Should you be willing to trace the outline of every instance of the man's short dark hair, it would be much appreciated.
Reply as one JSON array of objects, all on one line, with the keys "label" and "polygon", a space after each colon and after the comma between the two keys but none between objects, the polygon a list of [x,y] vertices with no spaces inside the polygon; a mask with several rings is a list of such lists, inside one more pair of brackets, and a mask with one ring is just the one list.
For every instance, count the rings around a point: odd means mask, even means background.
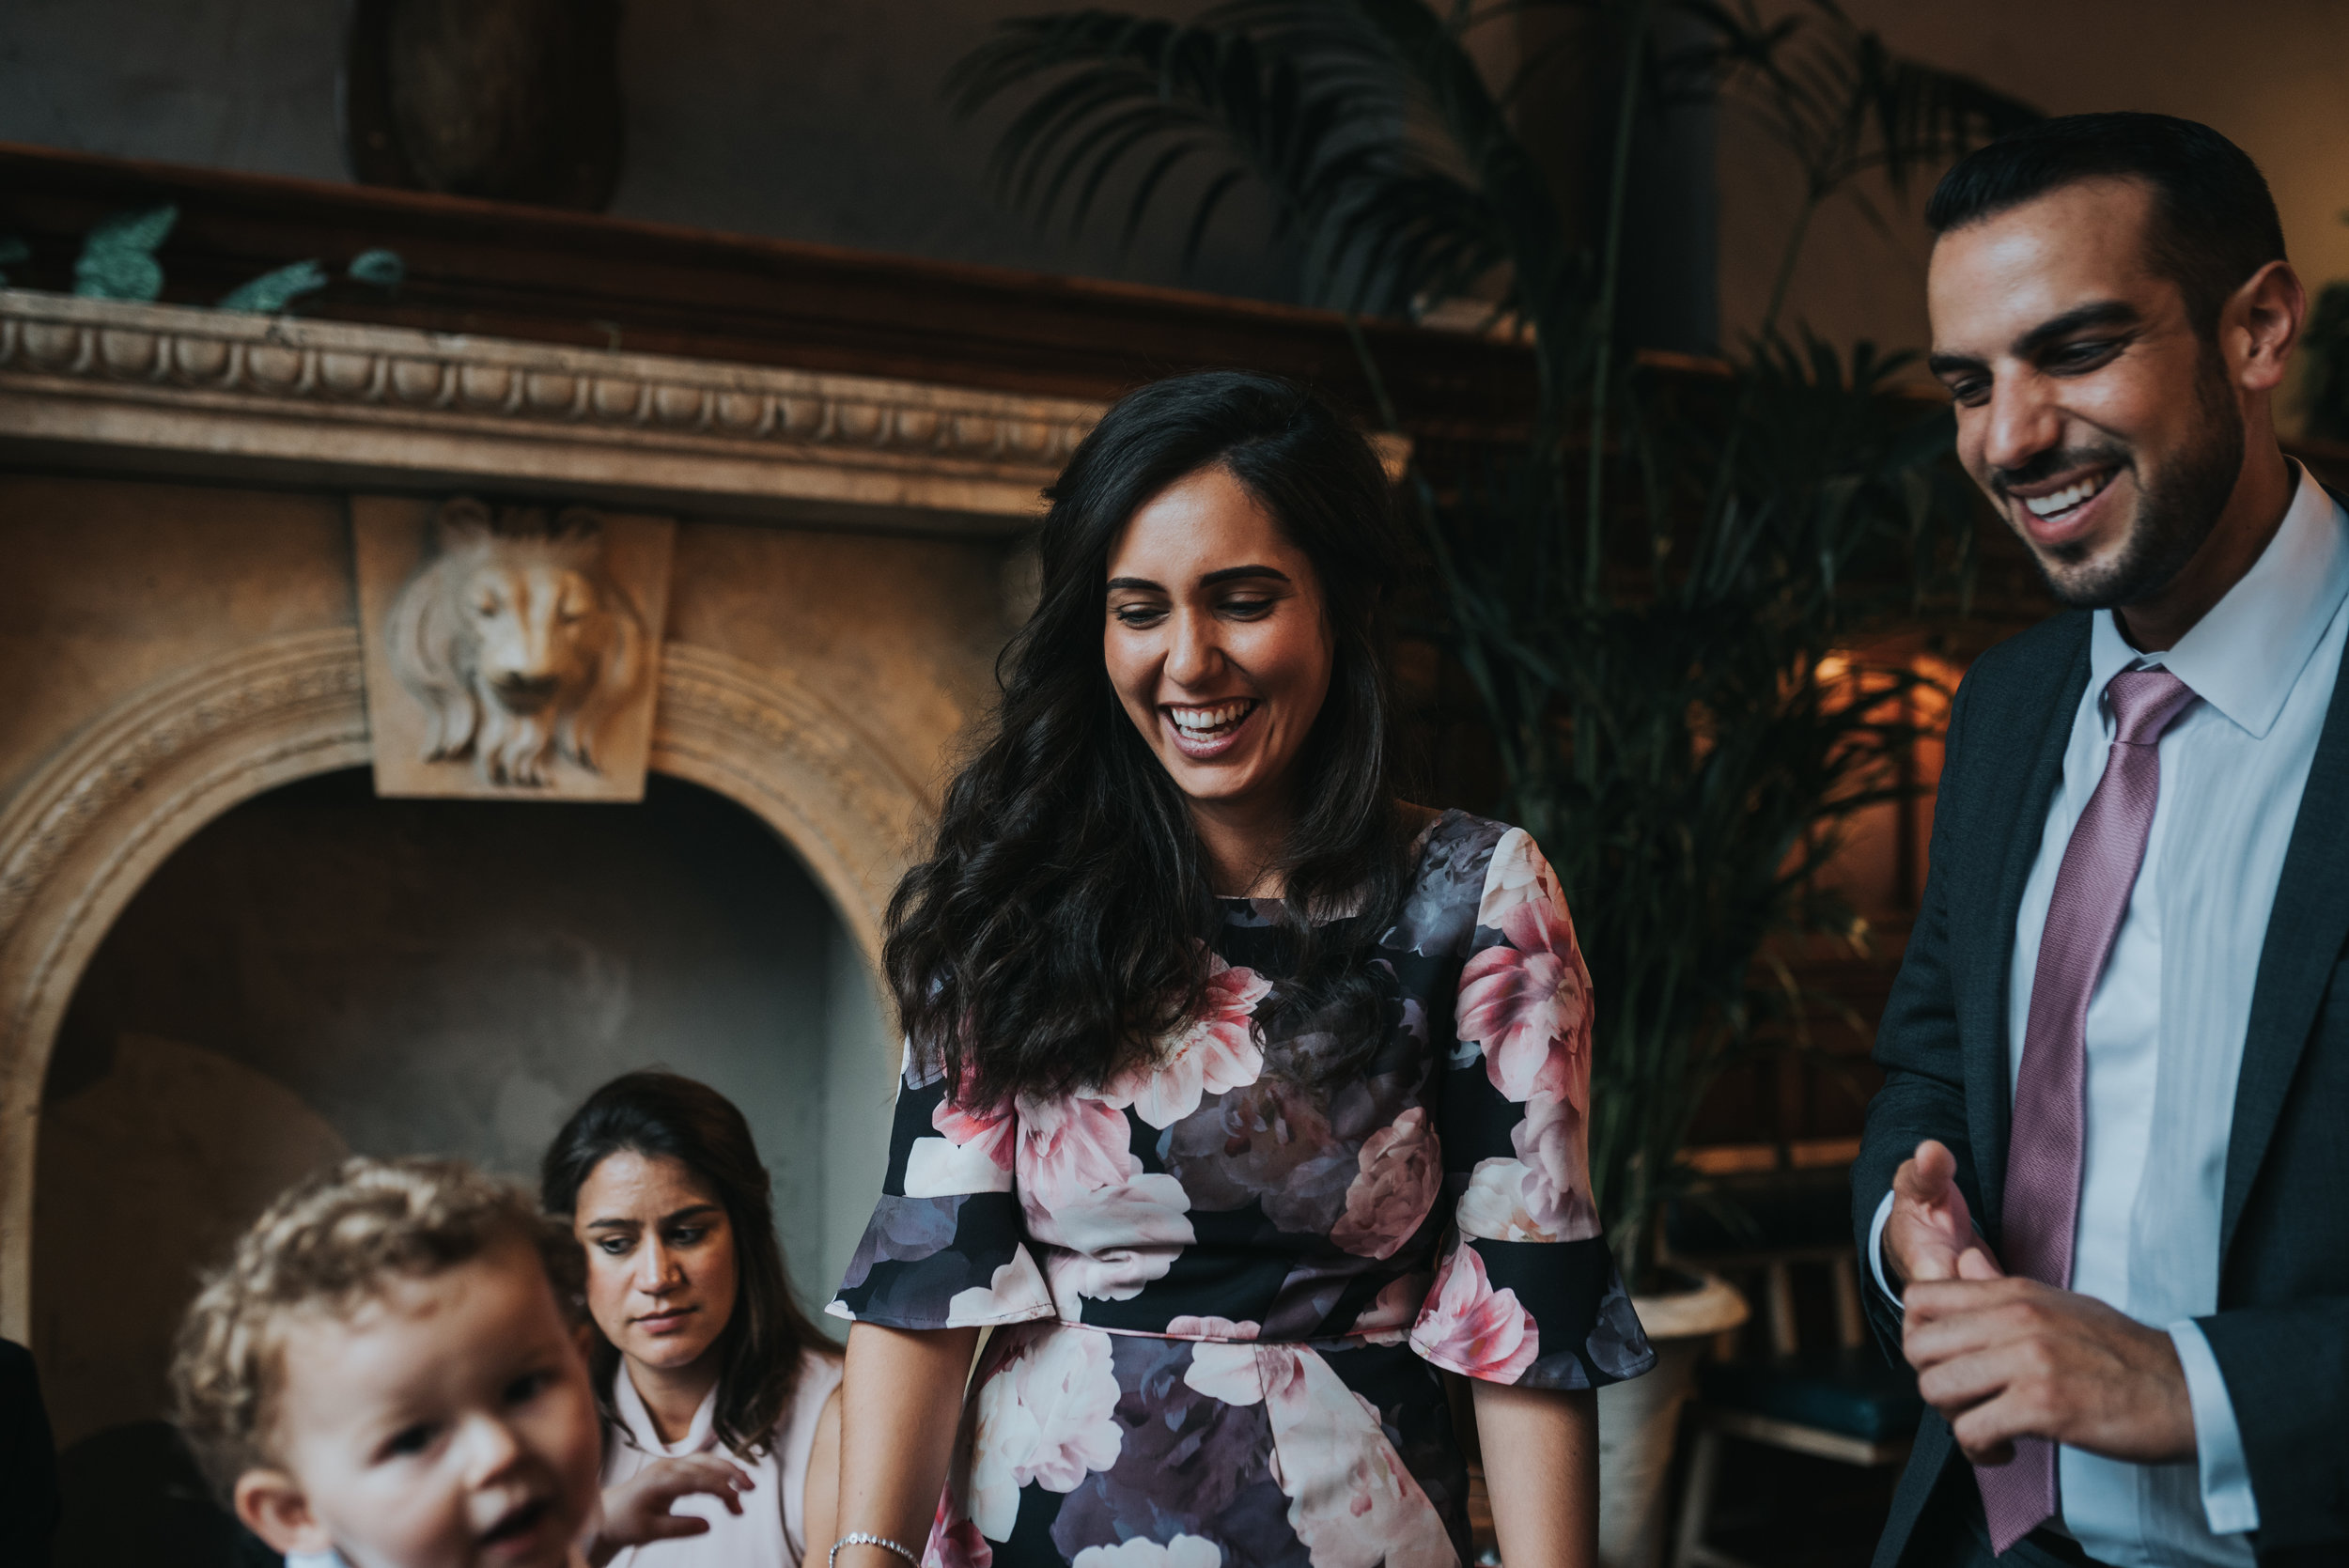
[{"label": "man's short dark hair", "polygon": [[2155,198],[2149,239],[2155,269],[2179,285],[2193,328],[2206,340],[2214,337],[2224,303],[2261,267],[2286,256],[2280,222],[2266,182],[2253,160],[2216,130],[2190,120],[2148,112],[2110,112],[2047,118],[2005,135],[1965,157],[1946,173],[1927,204],[1925,221],[1937,236],[1967,226],[2078,181],[2100,179],[2136,179],[2152,187]]}]

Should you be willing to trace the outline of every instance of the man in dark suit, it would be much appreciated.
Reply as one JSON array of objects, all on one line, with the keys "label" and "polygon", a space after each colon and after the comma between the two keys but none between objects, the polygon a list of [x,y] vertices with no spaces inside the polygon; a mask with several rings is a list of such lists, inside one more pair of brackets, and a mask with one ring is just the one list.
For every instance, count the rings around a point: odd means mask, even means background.
[{"label": "man in dark suit", "polygon": [[1917,1369],[1929,1409],[1876,1559],[1878,1566],[1991,1562],[2228,1565],[2349,1561],[2349,694],[2338,680],[2349,627],[2349,516],[2279,447],[2271,408],[2307,308],[2264,182],[2248,157],[2210,129],[2161,116],[2095,115],[2048,121],[1994,144],[1954,166],[1930,203],[1932,367],[1955,400],[1960,457],[2071,609],[1977,660],[1953,703],[1923,905],[1875,1046],[1886,1074],[1853,1174],[1856,1220],[1880,1336]]}]

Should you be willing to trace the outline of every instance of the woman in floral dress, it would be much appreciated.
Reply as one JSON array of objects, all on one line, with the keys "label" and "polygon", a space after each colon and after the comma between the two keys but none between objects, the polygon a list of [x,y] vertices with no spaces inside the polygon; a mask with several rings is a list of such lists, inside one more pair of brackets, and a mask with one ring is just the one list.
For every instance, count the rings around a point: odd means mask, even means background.
[{"label": "woman in floral dress", "polygon": [[[1557,878],[1522,830],[1397,801],[1382,613],[1399,554],[1383,475],[1362,437],[1310,396],[1272,379],[1222,372],[1154,383],[1112,408],[1061,475],[1042,534],[1043,598],[1009,654],[996,724],[950,788],[930,859],[909,875],[893,906],[887,968],[910,1040],[882,1197],[831,1312],[851,1319],[844,1418],[838,1568],[904,1568],[895,1549],[945,1568],[1440,1568],[1469,1560],[1465,1466],[1438,1368],[1470,1378],[1501,1547],[1514,1568],[1595,1560],[1595,1387],[1643,1373],[1654,1360],[1602,1239],[1586,1176],[1591,988]],[[992,1332],[964,1391],[980,1329]]]}]

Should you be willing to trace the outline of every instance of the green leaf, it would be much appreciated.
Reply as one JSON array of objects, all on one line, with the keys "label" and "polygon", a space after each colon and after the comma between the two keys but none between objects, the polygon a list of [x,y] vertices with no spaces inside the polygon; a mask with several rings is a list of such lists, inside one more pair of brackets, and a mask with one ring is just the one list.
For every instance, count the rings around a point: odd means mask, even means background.
[{"label": "green leaf", "polygon": [[153,301],[161,295],[164,272],[151,254],[169,234],[179,216],[176,205],[166,204],[150,209],[111,215],[93,227],[86,237],[74,269],[74,293],[80,296],[142,302]]},{"label": "green leaf", "polygon": [[405,260],[395,251],[381,247],[366,250],[351,260],[347,270],[348,275],[354,280],[389,290],[397,288],[405,278]]},{"label": "green leaf", "polygon": [[240,286],[219,301],[217,308],[226,311],[264,314],[283,314],[296,298],[324,288],[330,281],[316,260],[303,260],[272,271]]}]

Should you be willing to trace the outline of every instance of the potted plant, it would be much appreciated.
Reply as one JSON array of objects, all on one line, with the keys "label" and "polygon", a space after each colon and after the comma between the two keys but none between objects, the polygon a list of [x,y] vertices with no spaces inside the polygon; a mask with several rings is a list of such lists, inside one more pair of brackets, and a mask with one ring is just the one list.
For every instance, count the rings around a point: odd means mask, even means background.
[{"label": "potted plant", "polygon": [[[1184,23],[1097,10],[1009,22],[963,62],[950,86],[966,113],[1015,93],[1033,94],[1001,136],[995,163],[1005,191],[1049,218],[1065,204],[1081,224],[1113,176],[1137,175],[1125,198],[1128,240],[1176,166],[1209,163],[1188,227],[1193,253],[1224,195],[1246,181],[1266,191],[1314,296],[1348,313],[1410,317],[1465,299],[1529,347],[1539,387],[1523,439],[1414,465],[1405,479],[1433,566],[1435,629],[1477,691],[1506,790],[1497,808],[1541,842],[1563,882],[1598,996],[1589,1127],[1595,1199],[1665,1365],[1602,1394],[1603,1553],[1616,1564],[1652,1560],[1675,1420],[1703,1340],[1743,1319],[1744,1305],[1719,1281],[1675,1280],[1657,1254],[1658,1217],[1690,1184],[1680,1152],[1704,1094],[1726,1068],[1766,1043],[1766,1020],[1797,1018],[1798,989],[1773,939],[1865,936],[1853,911],[1818,883],[1843,821],[1899,789],[1894,764],[1916,732],[1898,698],[1921,676],[1867,651],[1890,622],[1965,581],[1973,501],[1950,461],[1950,416],[1894,386],[1910,359],[1781,333],[1780,317],[1813,214],[1870,171],[1905,180],[2035,114],[1975,81],[1896,55],[1826,0],[1767,23],[1747,0],[1232,0]],[[1765,318],[1750,344],[1705,373],[1643,364],[1618,331],[1626,208],[1642,114],[1692,94],[1711,94],[1783,146],[1804,178]],[[1476,27],[1544,8],[1566,17],[1607,112],[1595,240],[1579,246],[1512,113],[1529,81],[1488,82],[1471,48]]]}]

